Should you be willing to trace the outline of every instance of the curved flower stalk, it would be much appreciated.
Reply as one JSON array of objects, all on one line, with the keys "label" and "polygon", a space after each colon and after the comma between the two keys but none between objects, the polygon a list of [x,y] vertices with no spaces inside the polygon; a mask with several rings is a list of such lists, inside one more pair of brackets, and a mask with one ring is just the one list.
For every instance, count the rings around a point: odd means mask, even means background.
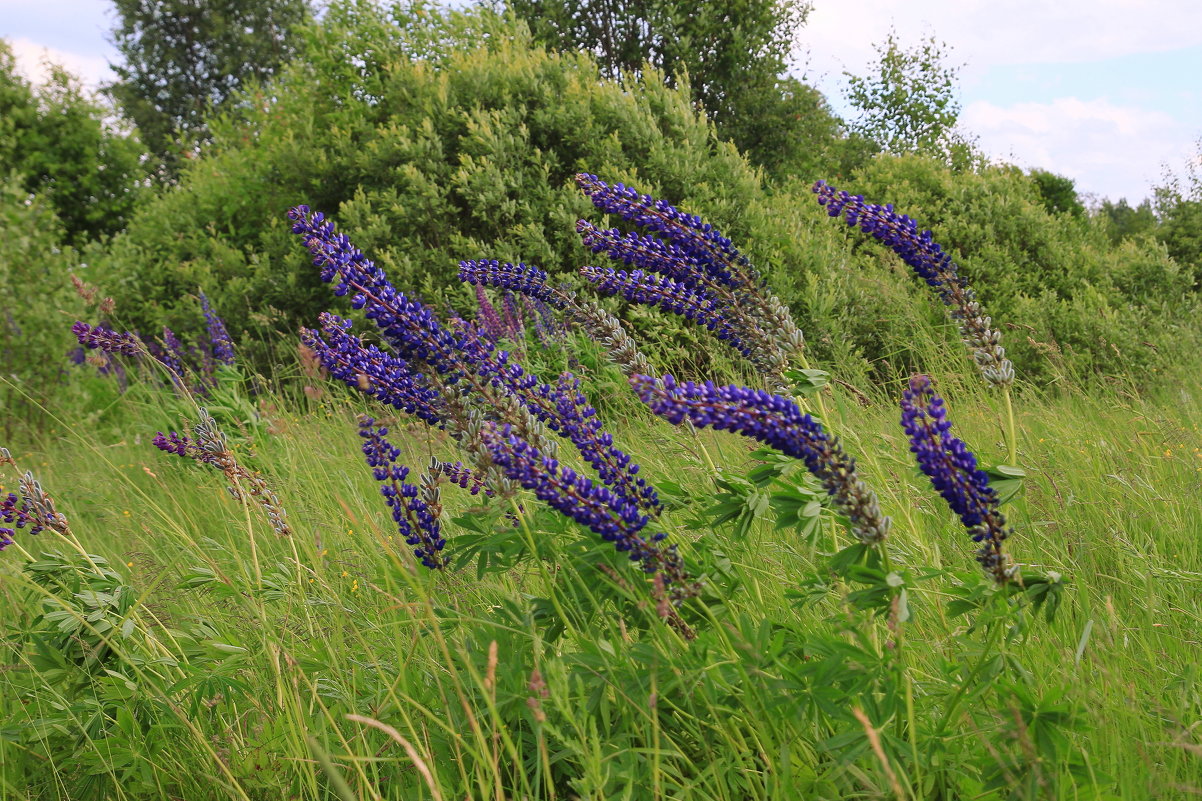
[{"label": "curved flower stalk", "polygon": [[651,374],[656,372],[630,335],[626,331],[619,319],[594,302],[580,299],[572,290],[550,287],[546,272],[536,267],[521,263],[515,265],[494,260],[469,260],[460,262],[459,279],[475,286],[485,285],[517,292],[536,303],[542,303],[563,313],[565,318],[578,325],[590,335],[593,340],[604,346],[607,357],[621,368],[628,377],[638,374]]},{"label": "curved flower stalk", "polygon": [[621,293],[633,302],[648,303],[680,314],[716,333],[774,381],[783,390],[787,384],[784,377],[791,357],[802,359],[805,339],[784,304],[768,290],[759,273],[729,239],[700,218],[621,184],[610,185],[591,174],[578,174],[576,182],[599,210],[616,215],[664,238],[621,232],[616,229],[604,230],[582,220],[576,224],[585,246],[610,258],[661,275],[709,303],[706,314],[679,312],[674,306],[689,309],[689,304],[665,303],[640,279],[590,266],[581,271],[605,294]]},{"label": "curved flower stalk", "polygon": [[930,230],[919,231],[916,221],[908,216],[896,213],[891,205],[866,204],[862,196],[853,196],[845,191],[839,191],[820,180],[811,188],[831,218],[843,216],[849,226],[857,226],[890,248],[930,286],[935,289],[959,326],[962,337],[983,378],[996,386],[1007,388],[1013,383],[1015,375],[1012,363],[1006,358],[999,331],[993,328],[991,318],[985,315],[966,279],[959,274],[959,267],[934,239]]},{"label": "curved flower stalk", "polygon": [[[289,212],[294,232],[302,236],[325,280],[335,284],[335,294],[352,296],[352,304],[376,324],[392,355],[350,334],[350,323],[330,314],[322,315],[322,332],[303,331],[304,340],[331,373],[351,386],[447,430],[475,462],[470,470],[440,462],[437,470],[462,487],[509,497],[517,484],[532,490],[552,507],[580,521],[571,504],[587,496],[595,512],[603,507],[620,510],[621,529],[600,527],[601,517],[584,522],[623,550],[630,550],[671,584],[684,586],[685,574],[675,550],[658,542],[663,535],[644,541],[636,536],[648,517],[660,509],[656,489],[637,475],[639,468],[603,428],[574,377],[567,373],[554,385],[541,382],[476,325],[459,320],[445,327],[429,308],[396,290],[381,271],[319,214],[302,205]],[[481,276],[472,284],[497,286],[530,295],[536,301],[562,307],[575,302],[570,295],[547,287],[545,273],[529,267],[484,262],[463,264]],[[572,473],[569,481],[554,459],[556,441],[547,430],[572,443],[602,481],[599,485]],[[438,508],[434,470],[415,497],[432,513]],[[442,560],[440,552],[424,541],[418,550]],[[378,446],[370,458],[385,459],[392,446]],[[534,483],[550,469],[550,485]],[[443,542],[442,535],[430,534],[431,542]],[[516,319],[517,311],[511,306],[506,315]],[[412,532],[422,527],[410,521]]]},{"label": "curved flower stalk", "polygon": [[199,408],[199,421],[193,426],[191,438],[173,431],[168,435],[158,432],[151,442],[160,450],[215,467],[223,473],[229,482],[227,490],[235,500],[242,501],[244,487],[264,510],[271,525],[279,536],[290,536],[292,531],[287,521],[285,511],[275,493],[270,490],[262,476],[239,465],[232,451],[227,447],[224,436],[215,421],[204,407]]},{"label": "curved flower stalk", "polygon": [[508,477],[556,510],[594,531],[639,565],[644,572],[658,575],[668,586],[669,597],[676,602],[695,595],[700,588],[689,578],[675,545],[661,544],[667,534],[660,532],[647,537],[642,534],[650,518],[620,494],[594,482],[547,456],[513,433],[509,425],[485,429],[484,441],[495,463],[503,469]]},{"label": "curved flower stalk", "polygon": [[951,434],[951,422],[947,419],[945,403],[934,391],[930,378],[924,375],[912,376],[901,402],[901,425],[910,438],[911,447],[920,468],[969,531],[974,541],[981,544],[976,559],[999,584],[1006,583],[1013,574],[1001,547],[1011,532],[1001,511],[997,493],[989,483],[988,475],[978,468],[976,458],[963,442]]},{"label": "curved flower stalk", "polygon": [[418,486],[404,481],[410,472],[408,467],[396,464],[401,451],[387,440],[388,428],[377,425],[372,417],[362,416],[359,421],[359,436],[364,440],[362,450],[376,480],[382,483],[380,490],[392,512],[392,516],[404,541],[414,548],[414,554],[426,568],[441,569],[447,565],[441,554],[447,540],[441,536],[438,519],[441,509],[436,485],[423,479],[420,496]]},{"label": "curved flower stalk", "polygon": [[830,435],[808,414],[803,414],[795,402],[785,397],[760,390],[736,386],[718,386],[711,382],[678,384],[670,374],[659,379],[638,375],[630,382],[640,398],[656,414],[677,425],[688,419],[694,426],[733,431],[776,448],[787,455],[803,461],[809,471],[820,480],[840,511],[849,518],[853,535],[863,544],[878,545],[887,537],[891,524],[890,518],[883,516],[875,494],[858,476],[854,459],[843,450],[837,438]]}]

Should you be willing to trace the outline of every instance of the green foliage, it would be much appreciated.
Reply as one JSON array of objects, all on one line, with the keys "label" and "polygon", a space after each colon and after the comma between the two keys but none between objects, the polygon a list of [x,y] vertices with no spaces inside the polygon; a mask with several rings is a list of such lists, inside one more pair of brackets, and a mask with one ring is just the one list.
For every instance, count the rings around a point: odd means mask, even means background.
[{"label": "green foliage", "polygon": [[621,2],[547,2],[543,0],[506,0],[504,6],[529,24],[536,41],[561,52],[584,52],[593,55],[605,76],[636,85],[649,67],[673,83],[685,78],[691,95],[716,127],[720,136],[734,142],[753,162],[778,175],[796,172],[816,177],[817,159],[838,142],[839,122],[819,92],[795,79],[785,76],[793,46],[812,5],[804,0],[740,0],[736,2],[690,4],[667,0],[625,0]]},{"label": "green foliage", "polygon": [[1116,245],[1124,239],[1137,238],[1157,232],[1158,222],[1150,200],[1145,200],[1135,207],[1130,206],[1125,198],[1121,198],[1116,202],[1104,199],[1096,215],[1107,221],[1109,234],[1112,242]]},{"label": "green foliage", "polygon": [[210,294],[240,345],[272,330],[291,334],[329,304],[316,271],[295,245],[284,214],[300,202],[331,213],[397,284],[431,301],[446,297],[462,308],[469,296],[454,280],[459,259],[485,257],[524,260],[563,275],[591,259],[573,234],[574,221],[592,208],[571,184],[572,174],[585,170],[637,184],[703,212],[745,243],[763,239],[747,232],[770,227],[764,193],[753,171],[731,146],[714,142],[712,129],[693,109],[687,95],[666,86],[655,73],[630,89],[599,80],[596,64],[582,54],[546,54],[522,29],[486,13],[436,15],[399,6],[386,13],[368,4],[331,7],[321,27],[308,30],[307,61],[286,68],[268,92],[248,95],[238,111],[213,121],[213,142],[204,157],[187,166],[178,185],[144,207],[105,259],[105,284],[113,293],[140,299],[128,322],[139,330],[155,330],[164,323],[187,330],[192,306],[183,296],[201,286]]},{"label": "green foliage", "polygon": [[1051,213],[1067,213],[1079,217],[1084,215],[1085,210],[1076,193],[1074,182],[1069,178],[1042,169],[1032,169],[1029,174],[1034,183],[1046,209]]},{"label": "green foliage", "polygon": [[8,44],[0,40],[0,180],[15,172],[25,192],[42,196],[52,203],[67,241],[76,244],[120,231],[142,193],[141,186],[147,172],[140,162],[141,146],[136,139],[114,129],[106,119],[109,111],[85,93],[74,78],[60,68],[53,68],[47,84],[35,88],[17,72],[15,62]]},{"label": "green foliage", "polygon": [[265,80],[296,52],[293,30],[311,15],[308,0],[222,0],[200,4],[186,0],[115,0],[117,19],[111,37],[123,60],[113,68],[119,79],[107,88],[136,126],[147,146],[173,174],[183,159],[194,156],[193,148],[207,140],[205,118],[246,83]]},{"label": "green foliage", "polygon": [[61,244],[63,227],[47,197],[29,195],[18,177],[13,176],[0,183],[0,236],[6,244],[0,250],[0,363],[4,364],[0,378],[0,434],[7,434],[22,417],[28,418],[34,408],[54,392],[74,341],[69,328],[75,318],[68,316],[82,307],[79,299],[72,296],[69,274],[78,257],[74,250]]},{"label": "green foliage", "polygon": [[905,49],[895,34],[892,30],[886,40],[876,46],[879,58],[874,75],[862,76],[846,73],[848,80],[847,99],[860,115],[851,124],[851,130],[874,142],[882,149],[891,153],[908,153],[941,154],[954,142],[952,131],[961,109],[957,97],[959,66],[946,63],[951,50],[932,36],[924,39],[911,49]]},{"label": "green foliage", "polygon": [[[1014,167],[987,167],[974,171],[958,171],[933,160],[911,156],[876,159],[860,172],[850,190],[881,202],[887,201],[917,219],[956,258],[989,314],[1000,324],[1007,350],[1022,378],[1050,379],[1066,375],[1142,373],[1163,368],[1180,357],[1194,342],[1188,322],[1195,311],[1192,276],[1153,242],[1129,239],[1113,247],[1105,226],[1075,216],[1049,213],[1035,183]],[[900,262],[893,262],[897,280],[915,281]],[[917,281],[914,289],[937,303]],[[875,243],[862,245],[879,253]]]}]

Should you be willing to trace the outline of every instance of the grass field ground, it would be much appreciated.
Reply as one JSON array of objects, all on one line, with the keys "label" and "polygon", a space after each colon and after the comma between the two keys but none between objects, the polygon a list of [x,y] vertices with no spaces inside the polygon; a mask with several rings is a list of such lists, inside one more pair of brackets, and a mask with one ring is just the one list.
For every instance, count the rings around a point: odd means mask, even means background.
[{"label": "grass field ground", "polygon": [[[152,448],[154,432],[180,426],[187,405],[164,391],[136,388],[89,417],[64,409],[50,430],[5,443],[53,496],[87,559],[56,533],[19,536],[0,561],[0,596],[5,620],[0,666],[0,797],[19,799],[629,798],[642,799],[924,798],[1190,798],[1202,793],[1202,401],[1197,383],[1174,382],[1151,399],[1120,391],[1027,393],[1017,405],[1024,490],[1006,509],[1015,532],[1007,544],[1018,563],[1062,575],[1068,586],[1054,622],[1027,613],[1012,638],[981,609],[956,616],[949,602],[983,586],[965,530],[915,470],[893,401],[882,392],[865,406],[839,389],[825,398],[833,424],[895,522],[888,548],[894,569],[905,573],[911,615],[865,619],[824,565],[850,539],[825,512],[812,530],[774,527],[779,511],[758,488],[745,501],[758,515],[748,527],[706,525],[715,490],[707,458],[735,478],[752,467],[749,442],[729,434],[681,431],[653,418],[632,396],[607,398],[603,417],[671,503],[662,524],[706,579],[707,593],[682,611],[697,636],[689,642],[661,620],[647,582],[598,539],[524,497],[522,513],[444,485],[450,570],[437,574],[413,565],[359,452],[355,418],[363,403],[334,388],[320,401],[261,396],[261,417],[239,430],[233,409],[214,409],[245,466],[262,472],[286,509],[293,536],[279,538],[256,506],[231,499],[220,473]],[[956,432],[987,458],[1004,453],[996,399],[957,386],[947,393]],[[453,459],[451,442],[400,421],[392,433],[406,463],[419,469],[432,454]],[[0,466],[3,493],[15,490],[17,472]],[[800,470],[785,474],[777,488],[801,482]]]}]

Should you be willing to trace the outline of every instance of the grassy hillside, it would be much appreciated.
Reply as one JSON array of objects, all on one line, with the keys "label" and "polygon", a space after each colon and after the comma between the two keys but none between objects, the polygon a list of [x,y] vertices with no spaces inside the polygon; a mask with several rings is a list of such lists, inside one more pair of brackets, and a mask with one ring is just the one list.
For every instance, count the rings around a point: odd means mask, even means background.
[{"label": "grassy hillside", "polygon": [[[0,675],[0,784],[11,798],[733,798],[848,797],[1188,798],[1199,790],[1197,632],[1202,626],[1201,398],[1196,386],[1184,386],[1156,399],[1076,394],[1024,398],[1018,406],[1021,464],[1030,476],[1011,507],[1011,553],[1025,566],[1062,573],[1069,587],[1054,623],[1033,616],[1007,641],[980,610],[953,617],[948,602],[977,581],[966,533],[912,466],[889,392],[874,393],[868,406],[839,391],[826,397],[831,418],[895,522],[889,557],[908,576],[911,621],[869,620],[846,602],[849,588],[824,567],[848,535],[824,514],[812,533],[773,528],[771,512],[746,527],[704,525],[714,492],[702,448],[730,479],[751,465],[747,440],[703,430],[696,438],[651,417],[631,396],[611,398],[607,420],[624,420],[615,433],[672,502],[664,526],[706,576],[706,595],[683,610],[697,637],[689,642],[658,618],[648,583],[594,536],[525,499],[522,525],[505,518],[509,507],[444,486],[453,568],[440,575],[417,567],[397,537],[358,450],[354,418],[361,404],[335,390],[319,401],[261,395],[262,421],[239,432],[225,415],[237,456],[276,489],[294,534],[279,538],[256,507],[231,500],[220,473],[152,448],[152,433],[178,424],[187,404],[134,388],[86,427],[68,416],[42,439],[9,443],[20,467],[32,469],[52,494],[89,560],[112,571],[103,595],[88,594],[89,581],[54,591],[46,577],[79,556],[59,534],[23,535],[0,563],[7,628]],[[1003,452],[997,407],[948,377],[956,431],[986,454]],[[400,423],[393,434],[409,465],[451,453],[446,440]],[[95,575],[87,564],[55,575]]]}]

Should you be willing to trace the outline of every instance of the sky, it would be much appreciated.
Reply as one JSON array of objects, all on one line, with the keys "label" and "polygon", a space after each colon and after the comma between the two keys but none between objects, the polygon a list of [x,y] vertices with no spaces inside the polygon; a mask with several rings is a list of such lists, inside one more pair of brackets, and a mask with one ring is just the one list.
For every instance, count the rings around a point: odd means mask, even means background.
[{"label": "sky", "polygon": [[[1202,135],[1202,0],[912,0],[904,4],[887,0],[813,0],[813,9],[799,34],[795,70],[823,90],[838,112],[848,110],[842,96],[846,72],[869,76],[877,57],[874,47],[894,31],[903,47],[912,47],[931,35],[948,46],[952,63],[960,65],[961,126],[991,158],[1046,169],[1073,178],[1079,191],[1100,198],[1141,200],[1163,179],[1166,169],[1182,175],[1189,160],[1199,158]],[[111,77],[107,64],[117,57],[106,36],[113,23],[109,0],[0,0],[0,35],[11,43],[21,68],[34,80],[45,74],[41,64],[47,56],[94,86]]]}]

